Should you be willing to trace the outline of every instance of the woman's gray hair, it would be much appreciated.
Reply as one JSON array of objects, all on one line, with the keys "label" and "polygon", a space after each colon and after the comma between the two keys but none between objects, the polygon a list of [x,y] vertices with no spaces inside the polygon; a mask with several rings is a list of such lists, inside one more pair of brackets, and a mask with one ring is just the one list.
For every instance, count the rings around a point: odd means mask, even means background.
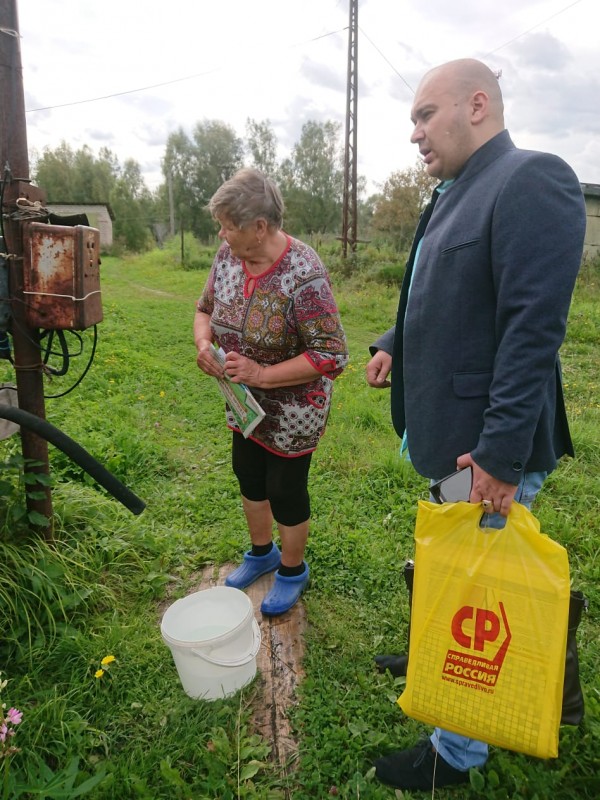
[{"label": "woman's gray hair", "polygon": [[281,193],[276,183],[258,170],[253,168],[242,168],[231,178],[221,185],[209,201],[208,208],[213,218],[219,220],[225,218],[241,229],[260,218],[265,219],[269,227],[280,229],[283,223],[284,203]]}]

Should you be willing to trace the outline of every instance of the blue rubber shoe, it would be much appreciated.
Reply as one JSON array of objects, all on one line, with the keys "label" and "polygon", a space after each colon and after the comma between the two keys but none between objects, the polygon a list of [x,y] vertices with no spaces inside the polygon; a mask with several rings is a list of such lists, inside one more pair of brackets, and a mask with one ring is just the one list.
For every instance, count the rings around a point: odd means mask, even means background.
[{"label": "blue rubber shoe", "polygon": [[245,552],[243,563],[226,577],[224,585],[239,589],[243,589],[250,585],[261,576],[275,570],[280,566],[281,558],[281,554],[279,549],[275,543],[273,543],[273,548],[267,555],[261,556],[252,556],[251,551]]},{"label": "blue rubber shoe", "polygon": [[275,580],[271,589],[262,602],[260,609],[263,614],[268,615],[279,615],[284,613],[290,609],[298,600],[309,582],[309,567],[304,561],[305,571],[299,575],[290,577],[280,575],[278,570],[275,575]]}]

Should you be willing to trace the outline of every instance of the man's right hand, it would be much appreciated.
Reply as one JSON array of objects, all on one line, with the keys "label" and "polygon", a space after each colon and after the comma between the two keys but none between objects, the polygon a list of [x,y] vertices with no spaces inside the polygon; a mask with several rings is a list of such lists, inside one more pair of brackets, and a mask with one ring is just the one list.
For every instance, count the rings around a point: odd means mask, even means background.
[{"label": "man's right hand", "polygon": [[390,387],[391,383],[387,379],[392,367],[392,356],[383,350],[378,350],[367,364],[366,369],[366,378],[368,383],[371,387],[380,389]]}]

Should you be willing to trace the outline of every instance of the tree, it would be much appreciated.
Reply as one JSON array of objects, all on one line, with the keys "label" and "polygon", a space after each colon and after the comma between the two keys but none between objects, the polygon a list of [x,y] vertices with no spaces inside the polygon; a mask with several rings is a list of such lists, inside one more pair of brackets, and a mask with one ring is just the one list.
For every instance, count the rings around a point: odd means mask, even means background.
[{"label": "tree", "polygon": [[42,156],[35,157],[32,169],[32,175],[37,184],[45,190],[48,201],[62,202],[73,196],[74,162],[74,152],[66,142],[62,141],[59,147],[55,151],[45,147]]},{"label": "tree", "polygon": [[144,182],[139,164],[132,159],[128,159],[115,182],[110,194],[110,202],[115,216],[114,231],[114,240],[130,251],[139,252],[145,250],[152,244],[151,225],[153,220],[154,202],[151,194]]},{"label": "tree", "polygon": [[46,148],[41,156],[35,162],[32,174],[35,181],[46,191],[47,203],[110,204],[115,215],[114,239],[131,251],[136,251],[147,246],[154,202],[151,194],[144,183],[140,167],[133,159],[127,160],[123,170],[113,152],[103,147],[97,157],[87,145],[75,152],[64,140],[56,150]]},{"label": "tree", "polygon": [[118,161],[113,153],[106,148],[101,149],[99,156],[95,157],[88,145],[75,152],[64,140],[56,150],[46,148],[35,164],[34,173],[36,182],[45,190],[48,202],[88,203],[107,203],[119,170]]},{"label": "tree", "polygon": [[289,228],[299,233],[321,233],[334,230],[340,226],[343,189],[343,161],[339,138],[341,125],[331,121],[323,123],[309,121],[303,125],[300,141],[294,146],[291,157],[283,162],[281,169],[281,183],[287,207],[286,219]]},{"label": "tree", "polygon": [[243,143],[231,127],[222,122],[211,120],[196,123],[191,139],[181,128],[169,136],[163,163],[163,172],[167,181],[171,180],[174,209],[184,229],[189,230],[202,239],[207,239],[214,230],[214,225],[206,209],[206,205],[219,186],[228,179],[243,165]]},{"label": "tree", "polygon": [[277,161],[277,141],[273,130],[269,120],[258,122],[253,119],[248,118],[246,122],[246,135],[247,149],[251,156],[252,160],[251,165],[273,179],[277,179],[278,168]]},{"label": "tree", "polygon": [[180,228],[191,230],[192,224],[192,207],[197,205],[193,184],[193,161],[192,142],[181,127],[175,132],[171,133],[168,137],[164,157],[162,163],[162,170],[166,180],[166,186],[171,188],[169,199],[164,198],[164,187],[161,187],[160,194],[166,202],[172,204],[172,209],[170,210],[179,221]]},{"label": "tree", "polygon": [[404,248],[410,244],[417,225],[420,213],[428,201],[434,188],[439,181],[427,174],[422,164],[418,162],[416,166],[401,171],[393,172],[384,184],[381,193],[372,198],[373,208],[372,225],[374,229],[387,234],[397,247]]},{"label": "tree", "polygon": [[105,203],[109,201],[111,191],[119,173],[119,162],[115,155],[107,148],[102,148],[97,158],[87,145],[75,152],[73,168],[73,195],[75,200],[70,202],[88,203],[92,202]]},{"label": "tree", "polygon": [[193,139],[195,148],[194,155],[196,174],[196,183],[205,204],[210,198],[221,184],[230,178],[243,165],[243,141],[237,137],[233,128],[222,122],[214,120],[205,121],[201,123],[197,123],[193,131]]}]

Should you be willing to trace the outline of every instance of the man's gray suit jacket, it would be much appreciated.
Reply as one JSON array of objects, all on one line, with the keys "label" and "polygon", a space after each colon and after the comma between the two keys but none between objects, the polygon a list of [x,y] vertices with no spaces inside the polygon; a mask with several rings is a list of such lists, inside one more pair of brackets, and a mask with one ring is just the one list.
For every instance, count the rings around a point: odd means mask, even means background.
[{"label": "man's gray suit jacket", "polygon": [[584,201],[577,177],[568,165],[555,155],[517,149],[505,130],[475,152],[451,186],[439,197],[423,236],[417,264],[413,275],[414,249],[402,285],[396,327],[383,336],[374,346],[392,353],[392,420],[399,436],[406,430],[411,460],[420,474],[437,479],[455,470],[457,456],[470,452],[478,465],[498,479],[517,485],[524,471],[551,471],[563,454],[574,454],[564,406],[558,351],[564,339],[571,296],[581,261],[586,218]]}]

